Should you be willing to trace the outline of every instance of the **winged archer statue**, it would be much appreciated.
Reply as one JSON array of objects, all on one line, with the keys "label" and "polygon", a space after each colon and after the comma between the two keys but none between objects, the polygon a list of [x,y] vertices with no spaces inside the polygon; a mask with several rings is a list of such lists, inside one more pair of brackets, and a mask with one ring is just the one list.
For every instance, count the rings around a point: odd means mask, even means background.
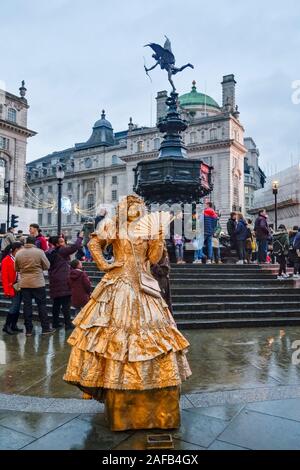
[{"label": "winged archer statue", "polygon": [[155,43],[151,43],[144,46],[145,47],[151,47],[154,52],[151,56],[157,61],[152,67],[148,68],[144,66],[146,73],[152,70],[159,64],[162,70],[166,70],[168,74],[168,79],[171,85],[174,93],[176,90],[172,77],[172,76],[182,71],[187,67],[194,68],[194,66],[189,63],[180,67],[175,67],[175,57],[172,51],[171,47],[171,43],[169,39],[165,36],[166,40],[163,47]]}]

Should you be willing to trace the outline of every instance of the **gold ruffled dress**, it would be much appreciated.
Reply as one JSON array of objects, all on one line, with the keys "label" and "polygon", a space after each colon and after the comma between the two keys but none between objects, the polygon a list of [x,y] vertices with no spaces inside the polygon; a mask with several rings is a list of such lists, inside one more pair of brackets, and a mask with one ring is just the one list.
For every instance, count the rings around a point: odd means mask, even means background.
[{"label": "gold ruffled dress", "polygon": [[[74,320],[75,328],[68,340],[72,348],[64,380],[79,387],[83,391],[99,401],[104,401],[107,417],[112,430],[155,428],[177,428],[180,422],[179,407],[180,385],[191,373],[186,357],[188,342],[178,330],[166,303],[163,299],[147,294],[141,290],[136,260],[146,271],[146,262],[153,264],[160,260],[163,250],[163,239],[149,240],[136,239],[133,241],[135,257],[129,239],[111,238],[111,222],[107,222],[98,233],[93,235],[89,248],[99,269],[108,271],[91,295],[91,299]],[[105,260],[102,253],[105,245],[112,243],[116,266],[112,270]]]}]

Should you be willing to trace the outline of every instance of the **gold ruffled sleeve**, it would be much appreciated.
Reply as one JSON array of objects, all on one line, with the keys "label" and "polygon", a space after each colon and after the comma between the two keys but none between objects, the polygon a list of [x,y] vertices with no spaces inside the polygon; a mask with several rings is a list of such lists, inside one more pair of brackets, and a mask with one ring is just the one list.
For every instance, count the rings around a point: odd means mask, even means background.
[{"label": "gold ruffled sleeve", "polygon": [[162,257],[163,253],[164,243],[164,236],[165,235],[161,234],[158,239],[150,240],[148,242],[147,258],[150,262],[151,264],[155,264],[159,262]]},{"label": "gold ruffled sleeve", "polygon": [[116,235],[116,231],[114,221],[110,219],[107,221],[103,221],[99,228],[97,232],[92,233],[90,242],[88,243],[88,247],[99,270],[106,271],[111,271],[112,265],[108,263],[103,255],[103,251],[106,246],[113,242]]}]

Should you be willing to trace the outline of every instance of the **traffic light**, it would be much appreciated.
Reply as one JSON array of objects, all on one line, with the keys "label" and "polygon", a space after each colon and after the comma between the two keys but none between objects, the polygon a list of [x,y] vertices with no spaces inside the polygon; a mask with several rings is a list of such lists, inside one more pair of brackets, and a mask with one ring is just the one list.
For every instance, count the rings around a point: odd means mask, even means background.
[{"label": "traffic light", "polygon": [[11,224],[10,224],[12,228],[17,228],[18,226],[18,222],[19,216],[17,216],[13,214],[11,216]]}]

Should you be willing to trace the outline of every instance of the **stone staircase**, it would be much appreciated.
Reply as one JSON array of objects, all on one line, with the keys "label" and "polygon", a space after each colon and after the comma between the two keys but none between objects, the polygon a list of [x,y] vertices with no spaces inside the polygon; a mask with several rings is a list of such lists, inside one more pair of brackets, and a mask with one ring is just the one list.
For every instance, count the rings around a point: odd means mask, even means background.
[{"label": "stone staircase", "polygon": [[[291,279],[280,281],[276,279],[277,266],[244,265],[226,264],[218,265],[192,264],[176,265],[171,265],[171,272],[170,276],[174,316],[179,328],[200,328],[269,326],[300,325],[300,281],[295,281]],[[85,268],[94,286],[99,282],[103,274],[98,271],[94,263],[86,263]],[[4,298],[1,286],[0,295],[0,311],[2,315],[6,313],[10,301]],[[51,302],[50,298],[46,307],[51,315]]]}]

